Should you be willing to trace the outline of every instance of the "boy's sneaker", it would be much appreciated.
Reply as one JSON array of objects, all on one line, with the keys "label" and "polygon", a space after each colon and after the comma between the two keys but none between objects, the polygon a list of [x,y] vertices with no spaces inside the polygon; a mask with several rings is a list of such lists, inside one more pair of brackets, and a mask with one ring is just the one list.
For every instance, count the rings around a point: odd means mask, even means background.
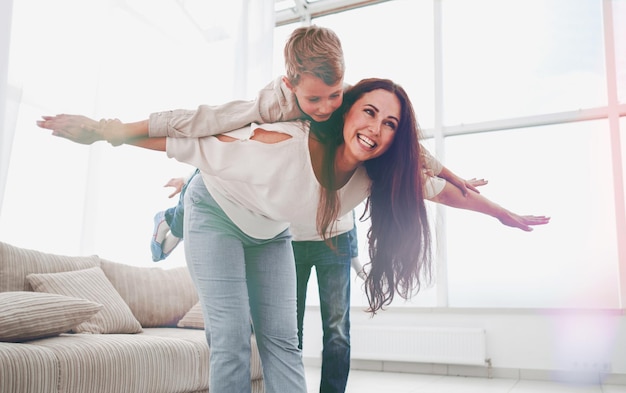
[{"label": "boy's sneaker", "polygon": [[170,230],[161,244],[162,254],[164,259],[170,255],[171,253],[182,240],[182,239],[177,237],[173,235],[171,231]]},{"label": "boy's sneaker", "polygon": [[168,224],[165,219],[165,211],[161,211],[154,216],[154,228],[152,237],[151,242],[151,246],[152,260],[155,262],[165,259],[167,255],[163,253],[162,244],[166,236],[170,229]]}]

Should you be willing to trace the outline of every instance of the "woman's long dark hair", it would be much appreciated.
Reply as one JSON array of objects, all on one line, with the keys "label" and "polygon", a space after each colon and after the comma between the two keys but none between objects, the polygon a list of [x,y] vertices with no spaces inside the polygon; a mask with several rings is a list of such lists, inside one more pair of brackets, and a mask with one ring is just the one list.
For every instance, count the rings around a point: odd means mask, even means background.
[{"label": "woman's long dark hair", "polygon": [[[335,178],[334,164],[337,147],[343,143],[343,116],[362,95],[371,91],[381,89],[391,92],[399,99],[401,106],[400,120],[391,146],[384,154],[374,159],[366,161],[364,165],[372,182],[364,216],[368,213],[371,220],[371,226],[368,232],[369,254],[371,267],[364,285],[369,304],[368,311],[374,314],[392,302],[396,292],[405,299],[418,292],[422,285],[422,279],[431,280],[431,237],[423,195],[421,147],[419,143],[419,129],[412,105],[404,89],[390,80],[372,78],[361,81],[345,92],[342,107],[335,112],[329,121],[322,124],[312,123],[311,130],[317,139],[325,145],[325,153],[322,175],[325,184],[334,184]],[[322,188],[317,216],[317,230],[326,239],[325,235],[337,217],[340,208],[336,189]]]}]

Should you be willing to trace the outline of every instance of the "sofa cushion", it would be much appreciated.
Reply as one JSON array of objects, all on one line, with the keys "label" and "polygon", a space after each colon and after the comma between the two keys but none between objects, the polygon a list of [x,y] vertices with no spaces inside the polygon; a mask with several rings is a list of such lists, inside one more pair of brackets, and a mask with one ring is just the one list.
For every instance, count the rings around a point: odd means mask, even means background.
[{"label": "sofa cushion", "polygon": [[188,311],[182,319],[178,322],[177,327],[182,328],[201,329],[205,328],[201,304],[198,302]]},{"label": "sofa cushion", "polygon": [[46,253],[14,246],[6,243],[0,242],[0,292],[15,291],[30,291],[31,288],[26,279],[27,275],[33,273],[51,273],[67,271],[90,268],[100,265],[100,258],[96,256],[66,256]]},{"label": "sofa cushion", "polygon": [[[159,393],[190,392],[198,390],[208,385],[208,378],[199,378],[209,372],[199,369],[208,363],[208,355],[206,361],[200,357],[206,353],[201,353],[195,344],[181,339],[147,336],[141,333],[137,334],[93,335],[79,334],[64,335],[29,342],[28,345],[36,346],[54,352],[61,371],[59,377],[58,392],[97,393]],[[184,329],[169,328],[176,331]]]},{"label": "sofa cushion", "polygon": [[139,267],[107,261],[103,259],[101,263],[101,268],[143,327],[176,327],[177,323],[199,299],[187,267],[181,267],[166,269],[158,267]]},{"label": "sofa cushion", "polygon": [[96,334],[113,333],[137,333],[142,331],[140,323],[136,320],[128,306],[117,292],[100,267],[59,273],[39,274],[29,274],[27,279],[36,292],[45,292],[81,298],[102,304],[103,308],[91,318],[73,328],[72,331],[76,333],[92,333]]},{"label": "sofa cushion", "polygon": [[[153,336],[171,339],[178,339],[187,341],[192,343],[197,347],[200,352],[200,369],[202,372],[202,379],[208,381],[210,350],[207,343],[206,332],[201,330],[193,329],[159,328],[148,328],[140,335],[145,336]],[[252,334],[250,343],[251,347],[251,370],[250,374],[252,380],[262,380],[263,377],[261,363],[256,337]]]},{"label": "sofa cushion", "polygon": [[58,378],[61,373],[59,365],[56,357],[52,351],[48,349],[28,344],[17,344],[0,342],[0,390],[3,393],[22,393],[26,392],[49,393],[58,393]]},{"label": "sofa cushion", "polygon": [[17,342],[57,335],[69,331],[74,327],[90,318],[102,309],[102,305],[87,300],[54,294],[30,292],[2,292],[0,296],[0,341],[11,342]]}]

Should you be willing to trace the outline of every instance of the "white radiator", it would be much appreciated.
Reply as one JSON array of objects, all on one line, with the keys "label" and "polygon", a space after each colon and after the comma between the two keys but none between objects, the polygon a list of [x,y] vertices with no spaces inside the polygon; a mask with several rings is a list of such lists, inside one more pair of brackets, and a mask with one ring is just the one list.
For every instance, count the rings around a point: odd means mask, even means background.
[{"label": "white radiator", "polygon": [[354,359],[427,363],[471,365],[487,365],[486,346],[486,334],[484,329],[480,328],[413,327],[365,326],[352,326],[351,331],[351,357]]}]

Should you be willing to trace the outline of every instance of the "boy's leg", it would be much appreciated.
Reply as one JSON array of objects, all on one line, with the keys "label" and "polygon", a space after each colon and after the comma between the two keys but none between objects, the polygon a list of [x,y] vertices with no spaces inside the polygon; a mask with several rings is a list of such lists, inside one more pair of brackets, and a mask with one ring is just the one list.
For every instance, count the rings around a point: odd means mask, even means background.
[{"label": "boy's leg", "polygon": [[301,350],[303,347],[303,332],[304,318],[306,306],[306,299],[308,283],[312,268],[311,262],[307,257],[307,245],[311,242],[305,241],[294,241],[292,243],[295,260],[297,283],[297,312],[298,346]]},{"label": "boy's leg", "polygon": [[[351,265],[358,277],[364,280],[366,279],[366,275],[358,256],[358,242],[357,233],[356,220],[353,227],[348,233],[350,245]],[[353,209],[353,218],[355,213]]]},{"label": "boy's leg", "polygon": [[348,232],[350,249],[350,256],[353,258],[358,257],[358,237],[356,223],[355,211],[354,210],[352,211],[354,222],[353,228]]},{"label": "boy's leg", "polygon": [[320,393],[341,393],[345,392],[350,366],[350,258],[350,235],[346,233],[332,239],[336,244],[336,250],[330,249],[326,243],[322,241],[316,242],[318,251],[314,253],[320,300],[320,307],[324,337],[323,341],[322,364],[320,388]]},{"label": "boy's leg", "polygon": [[159,212],[155,217],[155,225],[153,233],[153,239],[151,243],[151,249],[153,261],[159,261],[165,259],[173,251],[183,238],[184,212],[184,195],[189,184],[195,175],[200,171],[196,169],[181,189],[178,202],[176,206],[168,209],[163,212]]},{"label": "boy's leg", "polygon": [[200,172],[197,168],[190,177],[182,188],[179,197],[179,201],[177,205],[172,209],[168,209],[169,213],[167,217],[167,221],[170,226],[172,235],[180,239],[184,238],[183,237],[184,209],[184,196],[186,192],[188,186],[192,179]]},{"label": "boy's leg", "polygon": [[175,209],[173,208],[167,209],[169,210],[158,212],[154,217],[154,228],[150,244],[152,259],[155,262],[165,259],[169,253],[165,254],[163,250],[163,243],[166,237],[170,230],[170,227],[167,220],[168,211]]}]

